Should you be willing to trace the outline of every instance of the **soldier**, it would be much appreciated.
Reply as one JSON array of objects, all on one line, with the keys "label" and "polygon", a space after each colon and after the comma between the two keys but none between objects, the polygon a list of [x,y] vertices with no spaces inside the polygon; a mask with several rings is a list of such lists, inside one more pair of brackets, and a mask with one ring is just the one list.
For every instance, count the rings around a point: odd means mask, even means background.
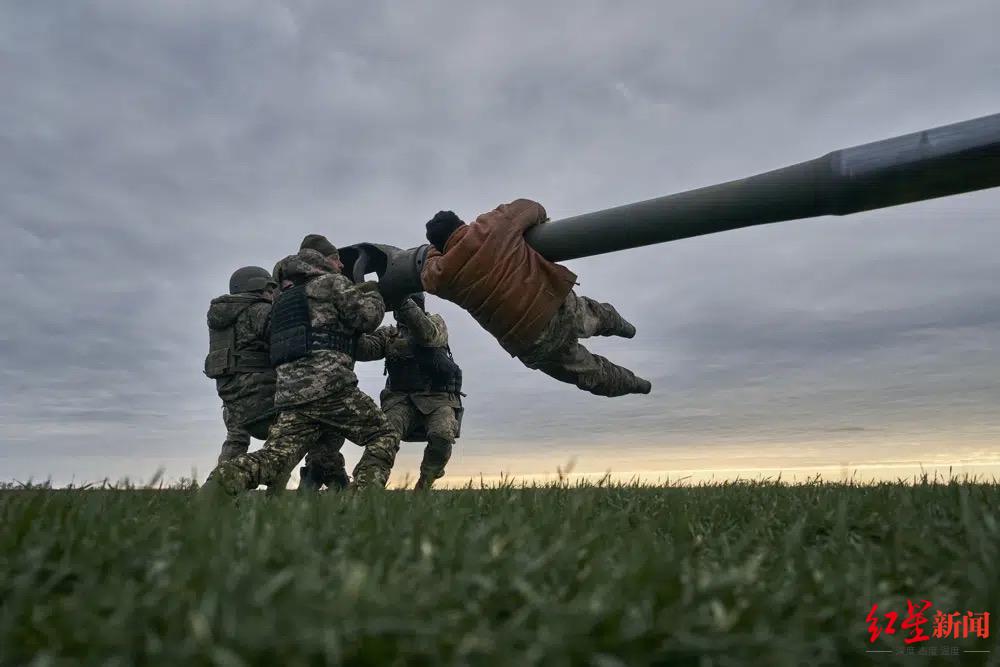
[{"label": "soldier", "polygon": [[298,254],[286,257],[275,266],[275,277],[284,288],[274,305],[272,316],[270,358],[277,371],[276,407],[281,411],[263,448],[222,463],[210,474],[203,488],[207,496],[221,491],[231,495],[286,478],[296,462],[325,439],[346,438],[366,448],[354,471],[354,484],[359,487],[374,486],[385,487],[400,441],[374,400],[359,390],[353,368],[358,335],[375,331],[384,316],[384,303],[375,283],[369,282],[356,285],[343,275],[338,251],[325,237],[310,234],[303,240]]},{"label": "soldier", "polygon": [[440,315],[426,313],[423,293],[417,293],[406,299],[394,313],[397,326],[382,326],[372,334],[360,337],[358,349],[358,361],[385,359],[386,386],[380,397],[382,410],[402,440],[413,441],[426,437],[426,443],[416,489],[430,489],[437,478],[443,477],[445,467],[451,456],[453,445],[459,433],[463,409],[461,401],[461,370],[454,361],[449,348],[446,324]]},{"label": "soldier", "polygon": [[451,301],[464,308],[512,355],[520,359],[524,365],[597,395],[613,397],[634,393],[647,394],[651,389],[650,383],[603,357],[589,352],[578,340],[592,336],[635,337],[635,327],[621,316],[612,305],[574,294],[576,275],[562,266],[546,260],[524,240],[525,231],[547,219],[545,209],[536,202],[520,199],[479,216],[472,224],[466,224],[450,211],[439,212],[426,226],[426,237],[433,247],[428,252],[421,276],[425,291]]},{"label": "soldier", "polygon": [[[228,432],[218,460],[220,464],[247,452],[251,437],[266,441],[269,428],[278,415],[274,407],[276,374],[269,360],[271,310],[277,284],[266,270],[260,267],[250,266],[237,269],[230,278],[230,293],[212,300],[207,316],[210,338],[210,350],[205,362],[205,374],[216,381],[218,395],[223,401],[223,418]],[[334,487],[345,487],[349,481],[339,443],[335,440],[326,446],[322,460],[302,475],[304,486],[317,488],[324,483]]]},{"label": "soldier", "polygon": [[266,439],[268,417],[274,412],[275,375],[268,357],[271,305],[277,285],[266,270],[260,267],[248,266],[236,270],[230,278],[229,293],[212,300],[207,315],[210,339],[209,352],[205,360],[204,372],[207,377],[216,380],[217,393],[223,402],[223,418],[228,432],[218,459],[220,463],[247,452],[252,434],[259,439]]}]

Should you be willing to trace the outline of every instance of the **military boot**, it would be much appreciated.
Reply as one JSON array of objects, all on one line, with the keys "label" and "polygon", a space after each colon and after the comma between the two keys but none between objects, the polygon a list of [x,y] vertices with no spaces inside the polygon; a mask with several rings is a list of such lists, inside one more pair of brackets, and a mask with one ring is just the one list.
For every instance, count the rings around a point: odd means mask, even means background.
[{"label": "military boot", "polygon": [[194,502],[199,505],[203,506],[216,505],[230,500],[234,497],[220,480],[217,476],[211,475],[200,487],[194,496]]},{"label": "military boot", "polygon": [[308,466],[304,466],[300,468],[300,480],[298,488],[298,491],[306,493],[311,493],[318,492],[321,486],[321,482],[317,478],[312,469]]},{"label": "military boot", "polygon": [[431,433],[427,444],[419,470],[420,474],[415,486],[415,490],[431,489],[435,481],[445,475],[445,468],[451,457],[454,439],[449,436],[443,437],[439,434]]},{"label": "military boot", "polygon": [[351,480],[345,470],[338,470],[327,482],[327,489],[333,491],[343,491],[349,487]]},{"label": "military boot", "polygon": [[[594,354],[589,354],[586,371],[575,376],[562,374],[569,379],[562,380],[572,382],[579,388],[599,396],[612,397],[623,396],[629,394],[642,394],[649,393],[651,389],[651,383],[644,379],[637,376],[628,369],[617,365],[600,355]],[[552,373],[553,377],[561,380],[560,375]],[[543,373],[548,370],[543,366]]]},{"label": "military boot", "polygon": [[602,332],[597,335],[616,336],[628,339],[634,338],[636,334],[636,327],[622,316],[615,310],[611,308],[610,312],[606,313],[606,317],[602,317]]},{"label": "military boot", "polygon": [[597,317],[599,322],[593,335],[600,336],[615,336],[630,339],[636,335],[636,327],[622,316],[613,305],[606,303],[601,303],[587,297],[579,297],[580,300],[586,300],[591,310]]}]

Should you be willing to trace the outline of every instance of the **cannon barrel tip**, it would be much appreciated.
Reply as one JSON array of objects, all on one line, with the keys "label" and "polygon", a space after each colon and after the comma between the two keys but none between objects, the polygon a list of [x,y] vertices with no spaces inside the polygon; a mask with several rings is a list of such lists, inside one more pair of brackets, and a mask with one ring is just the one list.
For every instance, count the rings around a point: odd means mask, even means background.
[{"label": "cannon barrel tip", "polygon": [[429,246],[425,245],[407,249],[402,249],[390,245],[369,243],[360,243],[340,248],[341,259],[344,265],[344,273],[356,283],[364,281],[367,275],[374,273],[378,275],[379,290],[390,309],[401,302],[409,294],[423,291],[420,275]]}]

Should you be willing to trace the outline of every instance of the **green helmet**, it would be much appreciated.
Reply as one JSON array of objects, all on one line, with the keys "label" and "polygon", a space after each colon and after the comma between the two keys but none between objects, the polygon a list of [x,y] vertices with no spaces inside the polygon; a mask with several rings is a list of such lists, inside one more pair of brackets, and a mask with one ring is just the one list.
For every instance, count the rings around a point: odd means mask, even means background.
[{"label": "green helmet", "polygon": [[266,269],[255,266],[248,266],[237,269],[231,276],[229,286],[230,294],[260,291],[278,285],[271,277],[270,273]]}]

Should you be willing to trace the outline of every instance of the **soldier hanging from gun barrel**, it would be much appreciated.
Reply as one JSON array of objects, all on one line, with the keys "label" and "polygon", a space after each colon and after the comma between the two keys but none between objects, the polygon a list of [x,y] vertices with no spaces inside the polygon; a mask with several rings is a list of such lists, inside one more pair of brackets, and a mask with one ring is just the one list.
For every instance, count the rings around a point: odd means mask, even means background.
[{"label": "soldier hanging from gun barrel", "polygon": [[636,330],[613,306],[574,293],[576,276],[563,266],[547,260],[526,242],[524,233],[547,220],[545,209],[535,201],[519,199],[482,215],[468,225],[450,211],[442,211],[426,224],[426,237],[433,247],[428,252],[421,274],[424,291],[453,302],[469,312],[506,350],[528,367],[597,395],[613,397],[629,394],[648,394],[652,388],[650,382],[588,350],[578,340],[594,336],[634,337]]},{"label": "soldier hanging from gun barrel", "polygon": [[407,250],[362,243],[352,249],[363,261],[351,271],[357,281],[373,267],[390,298],[422,289],[463,307],[512,354],[528,366],[596,394],[611,396],[650,391],[650,383],[579,346],[579,339],[592,335],[632,336],[635,330],[611,307],[573,294],[575,275],[553,262],[590,256],[757,225],[831,215],[845,215],[1000,186],[1000,113],[834,151],[813,159],[736,180],[584,214],[547,225],[544,207],[523,198],[480,216],[468,226],[451,211],[440,211],[426,226],[430,245]]}]

